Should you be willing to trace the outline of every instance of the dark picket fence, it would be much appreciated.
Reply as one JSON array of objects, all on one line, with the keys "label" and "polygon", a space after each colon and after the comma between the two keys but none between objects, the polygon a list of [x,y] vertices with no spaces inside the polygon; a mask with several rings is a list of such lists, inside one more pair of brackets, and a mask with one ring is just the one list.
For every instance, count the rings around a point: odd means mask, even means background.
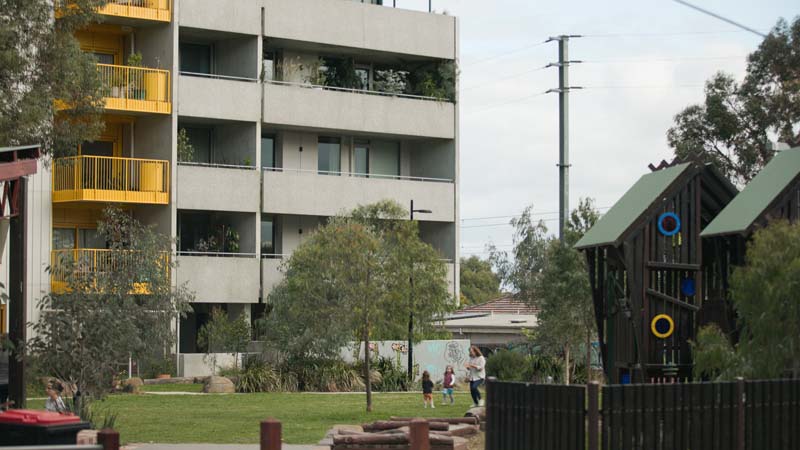
[{"label": "dark picket fence", "polygon": [[487,415],[486,450],[587,450],[763,450],[800,450],[800,380],[737,381],[731,382],[630,385],[611,385],[602,387],[602,398],[597,384],[570,386],[501,382],[490,379],[487,383]]}]

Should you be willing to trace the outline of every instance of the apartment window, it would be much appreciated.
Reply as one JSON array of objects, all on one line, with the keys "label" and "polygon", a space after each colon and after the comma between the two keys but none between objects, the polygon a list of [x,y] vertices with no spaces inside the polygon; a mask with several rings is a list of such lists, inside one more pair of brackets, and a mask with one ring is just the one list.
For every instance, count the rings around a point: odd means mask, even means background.
[{"label": "apartment window", "polygon": [[371,173],[378,175],[393,176],[400,176],[400,154],[399,143],[394,141],[372,141],[370,146],[371,152]]},{"label": "apartment window", "polygon": [[88,142],[84,142],[81,144],[80,153],[81,155],[102,156],[114,156],[114,141],[105,141],[97,140],[99,141]]},{"label": "apartment window", "polygon": [[98,63],[101,64],[106,64],[113,65],[115,62],[115,55],[112,53],[102,53],[94,52],[92,53],[95,58],[96,58]]},{"label": "apartment window", "polygon": [[369,141],[361,140],[356,140],[354,143],[354,157],[353,170],[357,175],[356,176],[366,177],[369,172]]},{"label": "apartment window", "polygon": [[366,90],[370,89],[370,66],[358,66],[355,68],[355,72],[357,80],[357,84],[356,89]]},{"label": "apartment window", "polygon": [[213,129],[209,127],[185,127],[187,137],[193,149],[194,154],[194,158],[193,162],[210,164],[212,161],[213,137]]},{"label": "apartment window", "polygon": [[106,248],[106,242],[104,238],[100,235],[96,229],[85,229],[81,228],[83,229],[78,229],[78,248],[101,249]]},{"label": "apartment window", "polygon": [[261,223],[261,255],[275,255],[275,226],[274,216],[263,216]]},{"label": "apartment window", "polygon": [[181,72],[204,74],[212,74],[212,46],[209,44],[201,44],[181,43],[179,47],[180,69]]},{"label": "apartment window", "polygon": [[76,248],[75,245],[75,228],[53,228],[53,250],[59,250],[72,249]]},{"label": "apartment window", "polygon": [[341,144],[339,138],[327,137],[320,137],[318,141],[318,170],[320,174],[333,174],[338,175],[341,170]]},{"label": "apartment window", "polygon": [[273,52],[264,51],[262,61],[263,79],[271,81],[271,80],[275,80],[275,73],[276,67],[275,62],[276,60],[275,53]]},{"label": "apartment window", "polygon": [[262,168],[273,168],[277,167],[275,159],[275,136],[262,136],[261,141],[261,164]]},{"label": "apartment window", "polygon": [[180,251],[195,251],[197,243],[202,239],[207,239],[210,233],[211,228],[209,215],[201,212],[180,212],[178,218]]}]

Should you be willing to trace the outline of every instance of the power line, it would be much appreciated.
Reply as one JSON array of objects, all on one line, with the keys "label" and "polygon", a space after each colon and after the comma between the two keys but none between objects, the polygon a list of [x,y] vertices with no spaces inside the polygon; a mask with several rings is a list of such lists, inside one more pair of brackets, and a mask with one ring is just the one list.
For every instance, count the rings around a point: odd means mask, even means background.
[{"label": "power line", "polygon": [[729,56],[713,56],[691,57],[659,58],[635,58],[603,59],[595,59],[585,60],[582,62],[589,64],[617,64],[635,63],[666,62],[702,61],[734,59],[740,59],[747,58],[748,55],[733,55]]},{"label": "power line", "polygon": [[517,78],[525,75],[543,70],[547,68],[547,66],[542,66],[536,68],[505,77],[493,79],[489,81],[477,84],[460,89],[461,92],[471,90],[483,86],[496,83],[510,79]]},{"label": "power line", "polygon": [[705,86],[702,84],[675,84],[673,85],[594,85],[584,86],[584,89],[588,90],[595,89],[664,89],[687,88],[699,88]]},{"label": "power line", "polygon": [[734,33],[741,33],[743,30],[719,30],[717,31],[693,31],[671,32],[653,32],[631,33],[595,33],[583,34],[584,37],[595,38],[621,38],[634,37],[638,38],[643,37],[674,37],[685,36],[708,35]]},{"label": "power line", "polygon": [[539,41],[539,42],[502,53],[497,54],[484,58],[466,63],[462,66],[467,67],[484,63],[485,62],[501,58],[506,56],[524,51],[544,45],[547,42],[543,41]]},{"label": "power line", "polygon": [[760,36],[763,38],[767,37],[767,35],[761,32],[727,18],[718,14],[705,9],[695,5],[683,0],[673,0],[676,2],[683,5],[710,16],[718,19],[742,29],[750,32]]},{"label": "power line", "polygon": [[[462,218],[461,221],[486,220],[490,219],[494,219],[513,218],[520,217],[523,213],[519,213],[514,215],[494,216],[476,217],[466,218]],[[531,213],[530,216],[534,217],[546,215],[557,214],[560,212],[558,211],[549,211],[547,212],[539,212]],[[609,206],[603,206],[599,207],[594,208],[599,211],[612,208]]]},{"label": "power line", "polygon": [[541,92],[536,94],[524,97],[517,99],[495,104],[486,106],[486,107],[481,109],[469,111],[467,114],[474,114],[484,112],[495,108],[512,104],[520,103],[538,97],[543,96],[547,94],[547,92]]}]

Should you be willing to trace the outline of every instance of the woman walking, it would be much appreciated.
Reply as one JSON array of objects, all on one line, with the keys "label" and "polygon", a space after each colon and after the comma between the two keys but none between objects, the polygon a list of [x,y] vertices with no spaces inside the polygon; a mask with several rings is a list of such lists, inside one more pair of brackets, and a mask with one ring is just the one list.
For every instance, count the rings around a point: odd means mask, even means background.
[{"label": "woman walking", "polygon": [[484,402],[481,398],[479,387],[484,382],[485,374],[485,359],[479,349],[475,346],[471,346],[469,351],[470,359],[465,365],[469,372],[470,390],[473,401],[473,406],[483,406]]}]

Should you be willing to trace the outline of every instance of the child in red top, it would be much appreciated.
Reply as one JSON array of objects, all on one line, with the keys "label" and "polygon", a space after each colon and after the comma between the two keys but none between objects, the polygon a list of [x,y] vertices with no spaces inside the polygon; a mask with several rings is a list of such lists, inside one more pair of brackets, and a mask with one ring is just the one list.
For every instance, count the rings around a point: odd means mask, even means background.
[{"label": "child in red top", "polygon": [[443,388],[442,392],[443,398],[442,403],[443,405],[447,404],[446,400],[449,395],[450,403],[453,406],[454,402],[453,392],[455,383],[455,377],[454,370],[452,366],[448,365],[446,367],[443,379]]}]

